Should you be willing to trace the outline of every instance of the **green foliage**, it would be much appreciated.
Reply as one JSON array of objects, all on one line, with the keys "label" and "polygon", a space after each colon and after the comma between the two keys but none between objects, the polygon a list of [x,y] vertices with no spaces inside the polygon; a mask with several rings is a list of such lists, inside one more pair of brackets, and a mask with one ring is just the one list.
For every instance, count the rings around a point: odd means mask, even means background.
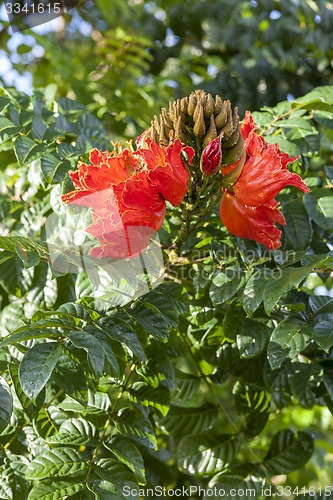
[{"label": "green foliage", "polygon": [[[267,139],[302,157],[293,167],[312,188],[308,196],[289,188],[279,196],[288,225],[284,230],[281,250],[269,252],[259,245],[228,235],[217,215],[217,206],[200,222],[182,248],[181,260],[168,262],[165,281],[145,295],[118,306],[98,298],[94,280],[80,268],[73,275],[51,265],[44,224],[48,216],[59,211],[61,190],[69,190],[67,172],[94,147],[108,149],[111,142],[102,123],[83,105],[69,99],[50,97],[50,88],[28,97],[13,89],[2,90],[1,142],[1,196],[2,224],[0,240],[1,351],[0,416],[0,497],[12,499],[125,498],[123,486],[137,489],[194,485],[225,490],[251,488],[260,499],[263,487],[274,486],[276,476],[287,475],[288,485],[321,486],[317,464],[328,483],[331,471],[329,459],[333,446],[327,414],[333,411],[332,317],[333,298],[315,293],[317,285],[332,290],[332,208],[331,135],[330,120],[333,115],[333,91],[330,86],[318,88],[293,102],[284,102],[255,114],[256,123]],[[170,241],[178,234],[179,209],[171,210],[161,235]]]}]

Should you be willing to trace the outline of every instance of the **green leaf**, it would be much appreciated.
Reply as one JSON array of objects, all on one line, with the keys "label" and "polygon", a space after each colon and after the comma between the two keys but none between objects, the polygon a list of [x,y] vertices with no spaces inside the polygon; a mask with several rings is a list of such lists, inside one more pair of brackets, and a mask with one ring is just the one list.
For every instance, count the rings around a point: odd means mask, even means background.
[{"label": "green leaf", "polygon": [[138,410],[126,408],[120,412],[120,413],[115,421],[115,424],[120,433],[134,441],[150,449],[157,449],[157,442],[153,426],[150,420],[140,408],[140,411]]},{"label": "green leaf", "polygon": [[241,330],[236,339],[239,351],[242,358],[252,358],[257,356],[262,353],[267,346],[270,336],[272,329],[268,327],[266,323],[260,323],[251,319],[247,318],[243,322]]},{"label": "green leaf", "polygon": [[44,135],[47,129],[47,126],[43,120],[38,116],[34,116],[31,125],[31,129],[33,137],[38,141],[42,141],[44,137]]},{"label": "green leaf", "polygon": [[245,421],[243,432],[246,436],[253,437],[259,434],[265,426],[270,414],[270,397],[265,391],[261,391],[250,385],[245,385],[237,381],[233,389],[233,393],[235,400],[236,410],[244,417]]},{"label": "green leaf", "polygon": [[311,219],[318,225],[325,230],[333,228],[333,196],[330,190],[322,188],[320,189],[316,189],[309,193],[304,198],[305,207]]},{"label": "green leaf", "polygon": [[309,120],[309,119],[298,117],[292,117],[284,121],[283,119],[272,123],[272,126],[280,128],[280,127],[289,128],[296,128],[297,130],[302,129],[310,131],[312,131],[314,127],[313,126]]},{"label": "green leaf", "polygon": [[130,400],[136,402],[140,402],[144,406],[149,406],[154,407],[160,411],[163,416],[166,416],[169,410],[170,400],[170,391],[166,387],[162,386],[156,388],[149,385],[144,382],[134,382],[129,390]]},{"label": "green leaf", "polygon": [[145,358],[145,354],[140,342],[137,336],[135,331],[129,322],[123,320],[123,319],[114,316],[110,318],[103,318],[98,322],[98,326],[100,326],[106,334],[110,336],[110,338],[126,345],[132,352],[136,356],[143,361]]},{"label": "green leaf", "polygon": [[4,460],[1,460],[0,465],[1,480],[0,483],[0,496],[1,500],[12,500],[14,497],[14,493],[16,489],[14,472],[8,459],[6,455],[4,455]]},{"label": "green leaf", "polygon": [[7,141],[8,140],[18,134],[22,129],[22,127],[16,125],[10,120],[4,116],[0,114],[0,136],[3,142]]},{"label": "green leaf", "polygon": [[130,315],[150,334],[159,341],[166,342],[168,338],[168,335],[170,327],[170,320],[163,314],[161,310],[154,305],[146,302],[141,302],[136,304],[134,308],[130,311]]},{"label": "green leaf", "polygon": [[[223,491],[223,495],[233,496],[239,491],[244,491],[249,492],[252,498],[260,498],[264,484],[264,480],[257,471],[258,465],[250,463],[244,463],[240,465],[231,466],[216,474],[210,481],[208,485],[209,491],[216,489],[218,491]],[[207,500],[212,497],[208,493],[204,495],[203,500]],[[240,496],[235,496],[239,500],[240,500]]]},{"label": "green leaf", "polygon": [[329,313],[333,313],[333,298],[330,297],[326,295],[320,296],[321,295],[317,295],[315,296],[311,296],[309,299],[309,305],[311,309],[313,317],[314,316],[315,317],[319,315]]},{"label": "green leaf", "polygon": [[184,473],[200,475],[215,474],[227,466],[233,461],[239,447],[239,443],[237,439],[234,435],[226,434],[218,434],[210,432],[206,434],[198,434],[186,436],[180,440],[177,451],[177,464],[179,469]]},{"label": "green leaf", "polygon": [[41,408],[35,417],[33,422],[34,428],[38,434],[40,436],[45,439],[58,433],[58,428],[55,423],[54,423],[50,414],[49,408]]},{"label": "green leaf", "polygon": [[296,200],[283,204],[283,213],[285,217],[286,221],[286,226],[284,231],[289,241],[291,242],[293,249],[298,250],[306,249],[309,243],[311,236],[311,227],[308,214],[302,202],[298,200]]},{"label": "green leaf", "polygon": [[34,346],[24,355],[19,368],[19,377],[22,388],[26,395],[34,401],[50,378],[60,356],[62,351],[60,345],[55,342],[47,342],[49,343],[38,344]]},{"label": "green leaf", "polygon": [[219,273],[213,280],[209,293],[213,305],[221,304],[227,301],[234,296],[241,287],[244,286],[247,280],[247,276],[243,273],[242,269],[237,267],[238,268],[229,268],[224,272]]},{"label": "green leaf", "polygon": [[111,451],[117,458],[119,460],[130,468],[137,478],[140,483],[145,483],[145,468],[142,456],[133,442],[126,438],[122,436],[115,435],[110,438],[104,443],[105,447]]},{"label": "green leaf", "polygon": [[320,365],[312,363],[303,363],[293,362],[288,367],[288,377],[292,395],[305,407],[311,409],[315,403],[315,396],[311,389],[318,387],[323,379],[323,370]]},{"label": "green leaf", "polygon": [[36,252],[39,256],[47,257],[48,255],[47,249],[39,243],[35,242],[30,238],[19,236],[0,236],[0,248],[6,250],[16,253],[18,246],[22,252],[22,249],[28,252]]},{"label": "green leaf", "polygon": [[269,269],[265,269],[263,270],[259,270],[252,275],[248,281],[245,287],[243,295],[243,307],[245,312],[250,316],[254,313],[259,306],[263,300],[265,291],[265,287],[268,280],[272,279],[273,271]]},{"label": "green leaf", "polygon": [[12,345],[29,340],[44,338],[59,338],[61,334],[55,330],[43,328],[39,329],[35,328],[26,328],[22,327],[11,334],[5,337],[0,344],[3,347],[8,345]]},{"label": "green leaf", "polygon": [[267,354],[270,365],[273,370],[281,367],[286,358],[294,358],[307,347],[311,340],[312,336],[312,329],[310,325],[294,317],[290,317],[281,321],[274,330],[270,339],[268,346]]},{"label": "green leaf", "polygon": [[329,353],[330,349],[333,345],[333,328],[332,321],[322,320],[314,325],[313,334],[313,338],[318,345],[326,352]]},{"label": "green leaf", "polygon": [[62,500],[71,496],[81,491],[85,488],[85,485],[82,478],[68,478],[65,480],[53,481],[55,480],[45,481],[41,482],[33,487],[28,496],[28,500]]},{"label": "green leaf", "polygon": [[210,402],[200,407],[186,407],[171,405],[169,413],[161,422],[162,428],[174,436],[178,436],[202,432],[212,427],[218,415],[218,410],[216,406]]},{"label": "green leaf", "polygon": [[96,435],[96,429],[94,425],[90,422],[82,418],[70,418],[61,425],[58,433],[52,436],[45,437],[45,441],[50,445],[55,444],[64,445],[79,446],[83,445],[91,447],[97,446],[98,442]]},{"label": "green leaf", "polygon": [[50,184],[53,183],[57,183],[62,182],[65,177],[67,173],[72,167],[71,161],[61,159],[50,153],[43,154],[41,161],[41,168],[42,174],[46,182]]},{"label": "green leaf", "polygon": [[304,432],[299,432],[297,436],[291,430],[280,430],[273,438],[269,450],[264,459],[263,464],[271,475],[287,474],[304,466],[310,458],[314,450],[314,445],[312,437],[308,434]]},{"label": "green leaf", "polygon": [[323,86],[317,87],[304,96],[298,98],[293,101],[292,106],[293,107],[317,110],[320,109],[329,111],[333,112],[332,86],[326,85],[328,86]]},{"label": "green leaf", "polygon": [[34,160],[41,157],[45,151],[46,147],[44,144],[38,144],[33,140],[26,136],[19,136],[15,143],[14,150],[20,165],[23,166],[30,163]]},{"label": "green leaf", "polygon": [[40,261],[40,258],[37,252],[25,250],[17,244],[15,246],[16,253],[21,260],[26,268],[28,268],[33,267],[38,265]]},{"label": "green leaf", "polygon": [[49,451],[42,456],[38,456],[31,461],[27,471],[26,478],[30,480],[39,480],[51,477],[55,477],[64,476],[88,469],[88,464],[87,455],[76,451],[71,448],[59,448]]},{"label": "green leaf", "polygon": [[333,112],[326,111],[322,110],[318,110],[313,113],[313,117],[314,121],[332,130],[333,126]]},{"label": "green leaf", "polygon": [[176,387],[173,396],[174,399],[180,401],[189,401],[197,392],[200,386],[201,381],[200,378],[194,375],[183,372],[179,370],[176,370],[175,377]]},{"label": "green leaf", "polygon": [[11,393],[8,385],[6,381],[1,376],[0,381],[0,435],[8,424],[10,420],[13,408],[13,401]]},{"label": "green leaf", "polygon": [[26,415],[31,419],[36,414],[43,403],[45,395],[43,390],[39,395],[36,400],[36,406],[23,391],[21,385],[19,381],[19,376],[18,367],[12,363],[8,368],[18,400],[19,400]]},{"label": "green leaf", "polygon": [[282,296],[294,287],[297,287],[312,271],[314,267],[323,261],[322,255],[315,256],[310,264],[303,267],[296,268],[291,266],[283,269],[278,270],[273,274],[271,279],[267,280],[264,290],[263,298],[265,311],[269,314]]},{"label": "green leaf", "polygon": [[113,375],[119,375],[119,365],[116,357],[108,340],[101,331],[93,327],[87,327],[83,330],[79,331],[72,330],[68,335],[69,340],[77,347],[86,351],[89,363],[92,369],[96,375],[102,375],[105,363],[107,361],[109,366]]},{"label": "green leaf", "polygon": [[282,151],[288,154],[292,157],[294,157],[298,155],[299,154],[299,150],[296,144],[292,141],[284,139],[281,135],[275,136],[276,135],[267,136],[266,134],[265,139],[269,144],[278,144],[281,150]]},{"label": "green leaf", "polygon": [[[128,468],[126,465],[117,460],[110,458],[100,458],[97,462],[90,477],[90,484],[93,490],[97,490],[98,494],[97,499],[117,498],[122,499],[127,497],[122,493],[123,491],[124,485],[128,486],[130,490],[138,488],[135,476]],[[111,494],[116,492],[116,495]],[[130,498],[133,498],[132,494]]]}]

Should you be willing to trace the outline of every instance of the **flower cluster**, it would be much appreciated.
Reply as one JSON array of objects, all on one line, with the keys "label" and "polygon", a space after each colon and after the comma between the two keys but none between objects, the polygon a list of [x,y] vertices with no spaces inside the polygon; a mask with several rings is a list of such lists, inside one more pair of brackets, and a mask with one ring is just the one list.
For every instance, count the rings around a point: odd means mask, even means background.
[{"label": "flower cluster", "polygon": [[[220,207],[220,215],[223,222],[229,231],[239,237],[253,240],[264,245],[271,250],[277,249],[280,245],[281,232],[274,224],[286,225],[284,217],[274,197],[286,186],[294,186],[306,193],[310,191],[299,175],[287,171],[287,164],[296,161],[298,157],[292,158],[287,154],[281,152],[277,144],[268,144],[262,137],[257,134],[251,114],[247,111],[241,128],[241,132],[245,142],[246,160],[238,178],[232,186],[225,188]],[[238,163],[222,169],[222,174],[229,174],[238,167]]]},{"label": "flower cluster", "polygon": [[[90,152],[90,165],[83,163],[79,165],[77,171],[69,173],[74,186],[75,190],[62,196],[62,202],[83,206],[91,207],[93,224],[87,228],[87,232],[99,240],[100,246],[93,248],[91,254],[98,257],[125,258],[140,254],[148,246],[151,236],[161,228],[166,212],[166,200],[175,206],[179,205],[187,192],[189,175],[181,157],[183,147],[179,139],[164,149],[148,138],[142,146],[139,140],[137,151],[131,152],[128,148],[121,151],[103,152],[95,149]],[[191,159],[193,155],[192,149],[187,147],[187,153]]]},{"label": "flower cluster", "polygon": [[[149,134],[150,128],[138,138],[136,152],[128,149],[110,152],[102,152],[95,149],[90,154],[90,164],[81,163],[76,171],[69,174],[76,190],[62,196],[62,202],[91,207],[92,224],[86,230],[99,241],[100,245],[92,249],[91,254],[98,257],[126,258],[140,254],[148,246],[151,236],[161,228],[166,212],[166,201],[177,207],[183,200],[189,188],[193,194],[198,187],[198,173],[194,174],[193,184],[189,185],[190,178],[189,171],[182,158],[183,151],[192,170],[200,166],[204,178],[222,174],[223,193],[220,208],[221,220],[230,232],[239,237],[253,240],[264,245],[272,251],[280,246],[281,231],[275,224],[285,225],[285,220],[275,197],[285,186],[294,186],[306,193],[308,189],[298,174],[287,171],[287,164],[297,160],[281,152],[277,144],[268,144],[257,132],[251,115],[248,111],[239,130],[236,112],[234,121],[228,107],[225,114],[230,118],[230,127],[222,129],[217,137],[213,135],[210,143],[201,145],[196,152],[179,138],[173,140],[156,142]],[[215,111],[213,106],[210,119],[216,122]],[[196,166],[192,160],[195,152],[197,156]]]}]

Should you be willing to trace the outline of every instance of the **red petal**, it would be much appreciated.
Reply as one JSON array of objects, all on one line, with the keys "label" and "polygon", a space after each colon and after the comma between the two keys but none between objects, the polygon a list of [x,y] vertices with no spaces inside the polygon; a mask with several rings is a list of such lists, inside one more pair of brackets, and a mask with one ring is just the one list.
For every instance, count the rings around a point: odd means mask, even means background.
[{"label": "red petal", "polygon": [[243,139],[245,139],[249,136],[250,132],[256,128],[254,122],[253,118],[250,111],[246,111],[245,114],[243,122],[240,127],[240,129]]},{"label": "red petal", "polygon": [[246,141],[246,149],[249,156],[244,166],[242,173],[233,188],[236,195],[243,204],[251,206],[258,206],[266,203],[273,198],[285,187],[289,185],[294,186],[304,192],[309,192],[308,188],[302,180],[297,174],[289,172],[285,167],[288,162],[293,161],[289,156],[281,153],[277,145],[269,145],[260,137],[253,130]]},{"label": "red petal", "polygon": [[167,200],[173,205],[175,206],[179,205],[184,198],[188,188],[189,175],[181,157],[182,147],[180,140],[176,140],[174,143],[166,148],[165,163],[157,165],[149,174],[150,179],[154,182],[158,190],[163,196]]},{"label": "red petal", "polygon": [[227,191],[223,196],[220,208],[220,216],[223,223],[231,233],[239,237],[253,240],[264,245],[271,250],[277,249],[281,245],[280,241],[281,231],[275,227],[275,221],[285,226],[285,220],[282,213],[277,208],[276,200],[272,200],[268,203],[259,207],[252,207],[244,205],[236,196]]}]

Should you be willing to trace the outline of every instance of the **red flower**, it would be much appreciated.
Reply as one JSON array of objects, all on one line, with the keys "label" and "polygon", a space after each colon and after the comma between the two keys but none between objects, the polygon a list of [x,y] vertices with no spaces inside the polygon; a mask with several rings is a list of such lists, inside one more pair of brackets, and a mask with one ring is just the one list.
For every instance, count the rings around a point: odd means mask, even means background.
[{"label": "red flower", "polygon": [[145,147],[139,147],[134,153],[126,149],[119,153],[115,152],[104,152],[94,149],[90,154],[91,165],[80,164],[77,171],[69,173],[74,185],[75,190],[62,196],[62,202],[91,207],[93,224],[88,227],[87,231],[98,239],[102,246],[93,248],[90,254],[99,257],[125,258],[140,254],[147,247],[151,236],[161,228],[165,216],[166,208],[165,199],[174,205],[181,203],[187,191],[189,175],[181,159],[182,145],[178,139],[171,145],[164,149],[149,138],[145,142]]},{"label": "red flower", "polygon": [[[220,208],[220,214],[222,221],[231,233],[242,238],[254,240],[273,250],[280,246],[281,231],[275,226],[276,222],[282,225],[286,224],[285,220],[274,197],[287,185],[294,186],[306,193],[310,190],[298,175],[287,170],[287,164],[296,160],[298,157],[292,158],[281,152],[277,144],[268,144],[262,137],[257,134],[250,112],[246,112],[244,121],[241,127],[241,132],[245,141],[246,159],[242,172],[230,190],[225,189]],[[223,174],[228,173],[237,167],[238,163],[221,170]]]}]

